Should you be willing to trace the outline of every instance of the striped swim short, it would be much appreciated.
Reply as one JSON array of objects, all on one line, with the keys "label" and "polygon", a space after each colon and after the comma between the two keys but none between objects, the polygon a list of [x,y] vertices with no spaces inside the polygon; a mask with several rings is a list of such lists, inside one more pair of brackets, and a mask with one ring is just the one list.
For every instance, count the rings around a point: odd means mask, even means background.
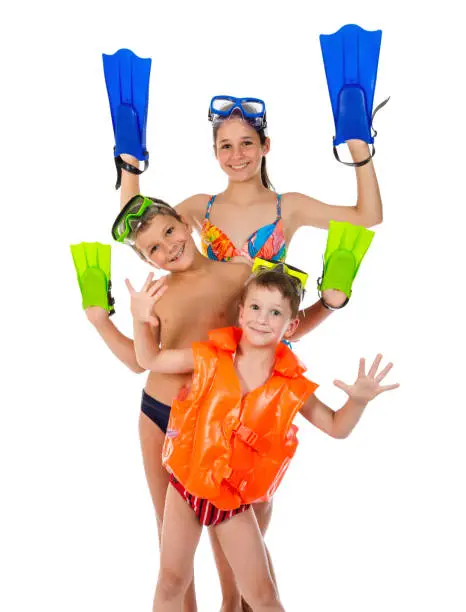
[{"label": "striped swim short", "polygon": [[208,500],[191,495],[175,477],[171,473],[170,478],[170,482],[185,500],[195,513],[201,525],[208,526],[214,526],[218,525],[249,508],[251,504],[244,504],[233,510],[222,510],[217,508],[210,502]]}]

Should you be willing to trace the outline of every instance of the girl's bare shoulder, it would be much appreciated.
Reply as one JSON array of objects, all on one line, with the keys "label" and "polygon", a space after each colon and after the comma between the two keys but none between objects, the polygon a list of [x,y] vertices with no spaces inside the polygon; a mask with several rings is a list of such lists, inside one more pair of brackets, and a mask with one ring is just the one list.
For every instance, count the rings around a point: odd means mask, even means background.
[{"label": "girl's bare shoulder", "polygon": [[196,194],[184,200],[175,207],[177,212],[184,217],[190,222],[198,223],[204,218],[206,209],[211,196],[207,194]]},{"label": "girl's bare shoulder", "polygon": [[233,283],[240,283],[244,284],[251,274],[251,263],[244,258],[238,257],[228,262],[215,262],[214,271],[215,275],[228,280]]}]

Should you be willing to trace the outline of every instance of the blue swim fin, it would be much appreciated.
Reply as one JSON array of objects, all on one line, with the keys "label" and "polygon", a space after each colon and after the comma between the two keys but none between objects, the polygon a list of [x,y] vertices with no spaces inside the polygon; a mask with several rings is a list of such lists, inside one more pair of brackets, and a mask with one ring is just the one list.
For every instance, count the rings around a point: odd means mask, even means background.
[{"label": "blue swim fin", "polygon": [[372,145],[372,153],[365,161],[352,163],[341,162],[353,166],[360,166],[368,163],[375,153],[375,149],[373,145],[376,134],[372,127],[373,118],[376,112],[388,102],[388,98],[373,111],[373,104],[382,34],[381,30],[367,31],[356,25],[345,25],[336,33],[329,35],[319,35],[336,132],[333,142],[335,158],[340,161],[336,146],[352,139],[360,139]]},{"label": "blue swim fin", "polygon": [[[112,55],[103,54],[103,65],[115,139],[114,155],[117,172],[116,190],[121,186],[121,168],[134,174],[140,174],[147,169],[149,162],[149,154],[146,148],[146,131],[148,108],[149,86],[151,64],[152,60],[140,58],[128,49],[121,49]],[[120,156],[125,153],[132,155],[144,163],[144,170],[140,170],[130,164],[125,163]]]}]

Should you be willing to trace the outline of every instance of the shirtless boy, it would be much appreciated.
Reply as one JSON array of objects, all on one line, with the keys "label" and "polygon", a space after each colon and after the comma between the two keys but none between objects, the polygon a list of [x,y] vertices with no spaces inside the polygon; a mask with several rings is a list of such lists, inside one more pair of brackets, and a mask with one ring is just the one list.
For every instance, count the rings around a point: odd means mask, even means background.
[{"label": "shirtless boy", "polygon": [[[251,272],[251,266],[243,263],[227,264],[207,259],[198,250],[191,235],[191,228],[175,210],[160,200],[151,200],[139,196],[134,198],[123,208],[114,225],[116,235],[128,234],[122,241],[127,241],[151,266],[170,272],[161,289],[164,293],[157,304],[155,313],[160,321],[160,342],[163,349],[189,348],[193,342],[208,339],[208,330],[233,325],[236,321],[238,302],[245,283]],[[151,372],[148,377],[143,395],[139,427],[145,471],[156,512],[159,536],[162,522],[169,475],[161,464],[161,454],[172,400],[183,386],[190,382],[191,374],[162,374]],[[114,354],[134,372],[143,372],[137,361],[133,342],[119,331],[103,309],[92,306],[86,310],[87,316]],[[290,340],[296,340],[315,327],[331,313],[318,303],[300,312],[300,325]],[[260,529],[264,533],[268,524],[267,505],[257,504],[254,508]],[[185,599],[185,610],[196,610],[194,587],[192,583]],[[221,577],[224,558],[219,549],[217,541],[213,538],[214,548]],[[223,610],[237,610],[240,602],[228,602]],[[142,215],[136,215],[143,209]]]}]

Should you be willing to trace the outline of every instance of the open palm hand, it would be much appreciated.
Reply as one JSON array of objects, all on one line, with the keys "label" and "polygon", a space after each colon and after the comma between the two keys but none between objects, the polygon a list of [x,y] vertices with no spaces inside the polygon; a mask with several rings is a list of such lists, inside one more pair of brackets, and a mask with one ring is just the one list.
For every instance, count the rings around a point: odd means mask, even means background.
[{"label": "open palm hand", "polygon": [[334,381],[335,386],[345,391],[351,400],[361,403],[367,403],[383,392],[395,389],[399,387],[398,383],[387,385],[380,385],[381,382],[392,368],[394,364],[390,363],[386,366],[377,374],[383,355],[378,353],[367,374],[365,372],[365,358],[360,358],[358,376],[353,385],[349,385],[339,380]]},{"label": "open palm hand", "polygon": [[131,297],[131,312],[135,320],[144,323],[149,323],[155,327],[159,326],[159,320],[153,313],[153,309],[155,305],[160,299],[167,288],[164,277],[153,283],[153,273],[150,272],[141,290],[137,292],[127,278],[125,282]]}]

